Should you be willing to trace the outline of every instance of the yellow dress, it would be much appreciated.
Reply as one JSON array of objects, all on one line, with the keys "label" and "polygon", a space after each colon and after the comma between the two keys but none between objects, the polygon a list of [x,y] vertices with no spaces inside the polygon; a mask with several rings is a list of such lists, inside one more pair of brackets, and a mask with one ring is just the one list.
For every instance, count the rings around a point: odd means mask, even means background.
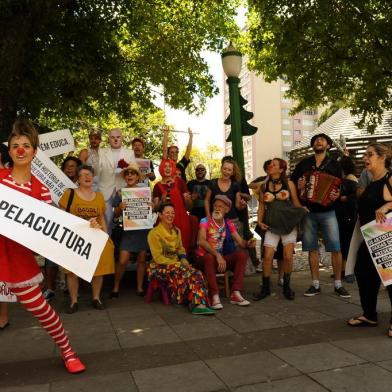
[{"label": "yellow dress", "polygon": [[[79,197],[75,190],[73,199],[72,201],[69,212],[74,215],[86,220],[93,218],[99,217],[105,213],[106,205],[103,196],[100,192],[96,192],[95,198],[91,201],[87,201]],[[93,276],[100,276],[109,274],[113,274],[115,269],[114,264],[114,247],[110,238],[109,238],[102,253],[95,272]],[[59,201],[59,206],[65,210],[67,206],[71,191],[67,190],[63,195]]]}]

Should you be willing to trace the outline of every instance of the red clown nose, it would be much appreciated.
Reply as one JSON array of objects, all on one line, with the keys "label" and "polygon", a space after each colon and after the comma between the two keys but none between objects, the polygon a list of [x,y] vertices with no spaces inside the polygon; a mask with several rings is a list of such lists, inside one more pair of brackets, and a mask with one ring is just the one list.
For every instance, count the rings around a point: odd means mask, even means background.
[{"label": "red clown nose", "polygon": [[22,147],[18,147],[16,151],[18,155],[21,155],[25,153],[25,149]]}]

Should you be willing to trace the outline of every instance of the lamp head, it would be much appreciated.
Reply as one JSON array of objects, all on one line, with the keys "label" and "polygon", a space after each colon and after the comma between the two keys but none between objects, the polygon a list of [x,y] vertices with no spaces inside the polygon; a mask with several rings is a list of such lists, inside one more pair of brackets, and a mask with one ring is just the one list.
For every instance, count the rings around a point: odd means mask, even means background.
[{"label": "lamp head", "polygon": [[242,54],[236,49],[230,43],[228,47],[224,49],[221,56],[222,58],[222,65],[225,73],[227,77],[238,77],[240,73],[242,64]]}]

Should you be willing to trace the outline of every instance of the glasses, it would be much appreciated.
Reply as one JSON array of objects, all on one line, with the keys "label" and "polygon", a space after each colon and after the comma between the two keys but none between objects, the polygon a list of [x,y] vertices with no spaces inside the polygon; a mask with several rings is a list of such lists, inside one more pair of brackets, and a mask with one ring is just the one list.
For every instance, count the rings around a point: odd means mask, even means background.
[{"label": "glasses", "polygon": [[362,155],[365,157],[371,158],[372,156],[376,156],[377,154],[373,152],[366,152]]}]

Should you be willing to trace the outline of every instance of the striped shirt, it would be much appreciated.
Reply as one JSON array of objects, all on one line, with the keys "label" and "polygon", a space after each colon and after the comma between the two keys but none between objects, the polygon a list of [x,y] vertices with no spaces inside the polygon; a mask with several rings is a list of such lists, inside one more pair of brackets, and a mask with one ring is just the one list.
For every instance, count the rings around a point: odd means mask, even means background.
[{"label": "striped shirt", "polygon": [[[32,186],[30,181],[24,184],[20,184],[14,181],[10,173],[8,176],[3,179],[2,183],[13,189],[21,192],[27,195],[31,195],[32,190]],[[52,200],[50,192],[47,187],[41,184],[41,191],[39,199],[51,205],[52,201]]]}]

